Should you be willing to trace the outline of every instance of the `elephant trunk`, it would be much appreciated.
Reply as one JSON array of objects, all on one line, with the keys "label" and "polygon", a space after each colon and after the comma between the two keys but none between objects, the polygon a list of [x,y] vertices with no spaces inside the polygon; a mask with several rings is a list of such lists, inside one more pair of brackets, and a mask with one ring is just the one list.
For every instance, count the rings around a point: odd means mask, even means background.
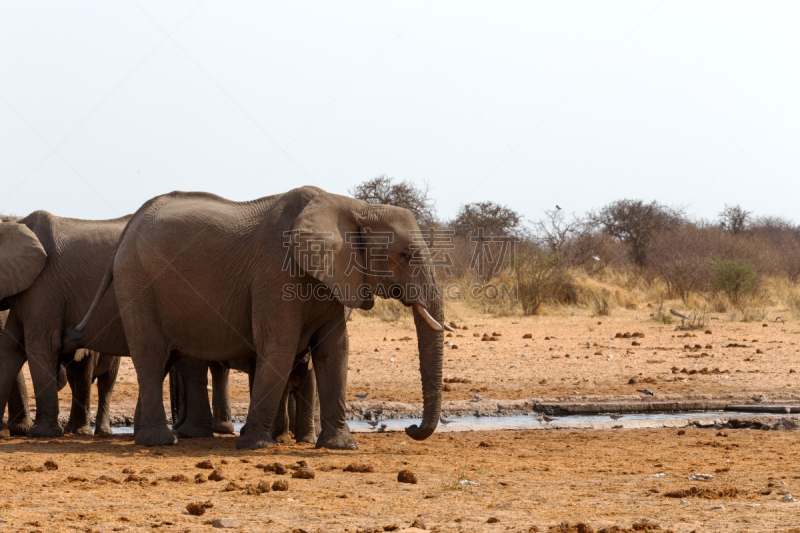
[{"label": "elephant trunk", "polygon": [[[441,411],[443,351],[444,332],[441,328],[437,329],[431,325],[429,317],[439,324],[444,324],[444,315],[443,304],[439,288],[434,285],[434,295],[426,300],[424,308],[420,309],[421,305],[412,306],[417,334],[420,359],[420,368],[423,392],[423,418],[420,426],[414,425],[406,428],[406,433],[415,440],[423,440],[428,438],[437,427]],[[426,310],[430,317],[422,316]]]}]

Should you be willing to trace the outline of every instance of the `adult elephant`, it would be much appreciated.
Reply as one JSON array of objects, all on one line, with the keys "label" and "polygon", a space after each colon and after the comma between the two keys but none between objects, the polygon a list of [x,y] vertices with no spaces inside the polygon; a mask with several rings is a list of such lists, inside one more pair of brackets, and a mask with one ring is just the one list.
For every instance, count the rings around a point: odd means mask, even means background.
[{"label": "adult elephant", "polygon": [[[0,338],[0,414],[8,403],[11,414],[8,430],[14,434],[26,434],[30,437],[59,437],[64,431],[58,421],[59,409],[57,393],[66,381],[59,379],[65,364],[73,383],[73,397],[67,431],[89,434],[89,400],[92,380],[97,380],[100,399],[95,433],[109,433],[108,409],[119,363],[118,356],[128,356],[128,349],[113,292],[98,303],[96,318],[83,341],[65,347],[61,340],[66,327],[80,319],[88,308],[130,216],[112,220],[90,221],[59,217],[43,211],[37,211],[26,217],[6,217],[0,221],[0,309],[11,310],[6,315],[5,331]],[[31,422],[27,408],[27,394],[20,370],[27,359],[36,397],[37,413],[35,422]],[[78,348],[92,349],[83,358],[83,350],[75,356]]]},{"label": "adult elephant", "polygon": [[[88,428],[90,387],[98,363],[107,370],[118,367],[119,362],[112,363],[94,355],[74,360],[77,348],[87,348],[108,356],[126,355],[127,348],[113,293],[99,304],[98,318],[85,342],[69,348],[62,347],[63,330],[87,309],[94,295],[93,287],[102,278],[104,267],[113,254],[116,243],[130,217],[104,221],[88,221],[58,217],[44,211],[37,211],[26,217],[6,221],[0,224],[0,298],[10,310],[4,335],[0,339],[0,407],[4,408],[23,363],[27,360],[34,387],[37,409],[36,420],[26,434],[30,437],[59,437],[64,431],[58,420],[57,375],[60,363],[67,363],[75,385],[72,414],[78,409],[83,411],[68,428],[82,433]],[[106,390],[109,395],[114,384],[112,380]],[[96,428],[101,432],[106,429],[101,425]]]},{"label": "adult elephant", "polygon": [[[104,435],[111,435],[110,418],[110,399],[119,366],[119,357],[104,356],[88,350],[79,350],[76,354],[60,355],[58,363],[56,381],[57,391],[61,391],[69,383],[72,394],[72,402],[69,419],[65,428],[66,433],[91,434],[89,423],[89,410],[92,382],[97,380],[99,397],[97,413],[95,434]],[[8,397],[8,419],[5,427],[0,429],[0,437],[15,435],[25,436],[33,425],[29,409],[27,388],[22,370],[20,370],[15,379]],[[8,314],[7,310],[0,312],[0,337],[4,332]]]},{"label": "adult elephant", "polygon": [[344,308],[371,307],[375,295],[395,298],[413,309],[419,347],[424,406],[422,425],[406,428],[407,435],[419,440],[429,437],[436,428],[440,412],[443,341],[443,305],[426,245],[419,241],[419,229],[411,212],[394,206],[376,205],[329,193],[315,187],[306,187],[240,204],[208,193],[174,192],[148,200],[131,218],[87,316],[70,332],[69,339],[77,339],[97,324],[91,319],[113,281],[139,384],[136,443],[150,446],[175,444],[176,438],[168,428],[161,398],[163,382],[177,350],[192,358],[209,361],[227,361],[256,356],[247,432],[238,439],[237,448],[258,449],[275,444],[269,432],[296,355],[310,345],[320,399],[322,431],[315,446],[337,449],[358,449],[345,421],[345,397],[348,351]]}]

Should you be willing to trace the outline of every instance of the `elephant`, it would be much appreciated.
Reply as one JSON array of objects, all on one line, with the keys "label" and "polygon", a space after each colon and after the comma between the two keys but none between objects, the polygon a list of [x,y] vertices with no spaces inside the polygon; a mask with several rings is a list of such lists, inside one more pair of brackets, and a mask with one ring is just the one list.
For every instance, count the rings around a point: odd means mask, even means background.
[{"label": "elephant", "polygon": [[[128,356],[128,349],[114,294],[110,294],[98,304],[96,318],[85,341],[68,346],[62,344],[63,329],[81,318],[90,304],[130,216],[112,220],[90,221],[59,217],[44,211],[37,211],[25,217],[7,217],[0,220],[0,309],[11,310],[6,315],[5,332],[0,338],[0,414],[5,410],[6,402],[13,414],[9,432],[34,437],[59,437],[65,432],[58,420],[57,372],[65,365],[74,382],[72,408],[66,429],[83,433],[88,432],[90,383],[96,377],[100,395],[96,433],[108,433],[107,408],[119,364],[118,356]],[[37,413],[35,422],[31,422],[27,412],[27,394],[20,370],[27,359],[36,397]],[[85,357],[74,355],[79,348],[90,348],[93,353]]]},{"label": "elephant", "polygon": [[246,428],[235,443],[238,449],[261,449],[276,444],[269,433],[296,355],[310,345],[320,401],[321,430],[316,448],[358,449],[344,418],[349,345],[345,323],[345,308],[372,308],[374,297],[393,298],[412,309],[418,340],[424,405],[422,423],[405,428],[409,437],[421,441],[431,436],[439,421],[441,398],[444,318],[441,290],[436,281],[431,256],[411,211],[389,205],[375,205],[308,186],[247,202],[233,202],[209,193],[178,191],[153,198],[142,205],[127,224],[92,303],[82,321],[68,330],[67,343],[80,341],[88,330],[99,327],[93,318],[112,282],[139,384],[139,401],[134,421],[137,445],[174,445],[178,440],[168,427],[162,399],[163,382],[178,350],[188,357],[208,361],[227,361],[255,357],[253,384]]},{"label": "elephant", "polygon": [[[246,373],[251,377],[250,360],[237,360],[227,363],[205,362],[182,358],[174,363],[169,372],[169,383],[173,428],[178,437],[209,437],[216,433],[233,433],[228,380],[229,371],[235,369]],[[279,410],[271,429],[271,435],[276,442],[291,443],[290,430],[295,436],[296,442],[315,443],[321,429],[319,419],[319,403],[309,349],[297,357],[284,390]],[[212,420],[212,409],[208,402],[207,387],[207,374],[209,369],[212,375],[213,391],[212,402],[214,406]],[[188,417],[193,417],[190,431],[185,429]],[[194,404],[193,415],[188,413],[187,404]]]},{"label": "elephant", "polygon": [[[57,388],[59,392],[69,383],[72,393],[72,404],[69,418],[65,431],[69,433],[91,434],[88,417],[89,413],[91,381],[97,377],[100,398],[96,418],[96,434],[110,435],[111,431],[109,418],[110,398],[119,365],[119,358],[105,356],[86,350],[79,350],[75,357],[60,356],[56,381]],[[9,418],[5,428],[0,431],[0,436],[25,435],[33,424],[29,410],[27,388],[22,370],[20,369],[10,392],[8,403]],[[0,315],[0,337],[3,334],[9,311],[2,311]],[[88,370],[90,375],[86,376]]]},{"label": "elephant", "polygon": [[66,371],[66,376],[72,391],[72,398],[70,416],[63,432],[79,435],[91,435],[89,415],[89,410],[91,391],[91,384],[96,380],[98,391],[98,406],[95,419],[94,435],[107,436],[112,435],[110,420],[111,399],[121,361],[121,357],[102,354],[90,350],[80,349],[73,354],[63,354],[59,356],[59,363]]}]

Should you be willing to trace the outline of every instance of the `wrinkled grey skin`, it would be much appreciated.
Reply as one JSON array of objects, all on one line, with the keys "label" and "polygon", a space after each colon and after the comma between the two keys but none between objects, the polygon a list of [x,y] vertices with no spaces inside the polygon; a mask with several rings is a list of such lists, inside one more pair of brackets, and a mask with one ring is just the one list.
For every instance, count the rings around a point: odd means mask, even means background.
[{"label": "wrinkled grey skin", "polygon": [[[199,361],[187,358],[179,358],[169,371],[170,395],[172,411],[173,430],[179,438],[198,438],[211,437],[214,433],[231,434],[234,430],[231,413],[228,379],[230,368],[222,363]],[[212,394],[213,412],[208,400],[207,389],[208,385],[207,376],[210,369],[212,376]]]},{"label": "wrinkled grey skin", "polygon": [[[46,253],[47,258],[42,269],[30,273],[31,284],[14,294],[0,294],[0,303],[11,309],[6,318],[5,332],[0,339],[0,414],[7,404],[18,420],[8,428],[10,433],[25,434],[30,437],[60,437],[64,432],[58,420],[59,410],[57,369],[65,363],[73,382],[73,401],[67,430],[83,434],[88,432],[90,386],[93,379],[98,380],[99,402],[97,434],[105,434],[110,431],[108,423],[108,405],[119,365],[118,356],[128,356],[128,349],[113,290],[100,301],[92,326],[87,329],[85,338],[66,347],[61,340],[67,327],[81,318],[89,307],[129,217],[112,220],[90,221],[58,217],[44,211],[37,211],[26,217],[5,218],[0,227],[3,237],[7,238],[10,231],[20,231],[11,225],[20,224],[29,229]],[[21,379],[21,368],[27,359],[36,397],[37,413],[35,422],[31,423],[27,410],[27,392]],[[75,350],[86,347],[95,353],[79,362],[74,361]],[[14,254],[6,253],[2,260],[14,262]],[[6,263],[0,269],[15,265]]]},{"label": "wrinkled grey skin", "polygon": [[[106,436],[111,434],[109,415],[110,409],[110,400],[120,361],[118,357],[110,357],[87,351],[82,357],[80,362],[74,361],[74,354],[60,355],[58,361],[58,374],[56,380],[57,391],[61,390],[69,383],[72,393],[72,402],[69,419],[65,431],[69,433],[90,435],[89,416],[91,382],[97,378],[99,397],[95,434]],[[8,404],[9,419],[6,425],[0,432],[0,436],[25,435],[33,425],[29,410],[27,389],[22,369],[17,375],[9,395]],[[8,312],[4,311],[0,313],[0,337],[4,331]]]},{"label": "wrinkled grey skin", "polygon": [[[418,339],[424,404],[422,426],[410,426],[406,431],[414,439],[423,440],[434,432],[440,415],[443,344],[443,305],[426,245],[418,243],[418,226],[409,210],[383,205],[374,205],[307,186],[249,202],[233,202],[210,194],[176,192],[154,198],[143,205],[129,221],[91,308],[82,322],[70,330],[68,340],[78,339],[95,324],[93,314],[113,280],[132,359],[136,368],[140,394],[135,421],[137,445],[172,445],[178,440],[169,429],[163,407],[163,381],[174,360],[175,349],[196,360],[229,361],[256,356],[247,430],[237,441],[237,449],[257,449],[275,445],[270,433],[295,356],[310,345],[320,401],[321,429],[316,446],[337,449],[358,449],[344,418],[348,346],[344,308],[370,307],[374,295],[395,297],[413,309]],[[374,247],[374,234],[383,232],[393,236],[390,242]],[[287,287],[301,284],[309,298],[287,292]],[[352,260],[363,266],[369,258],[368,268],[348,268]],[[399,286],[402,292],[389,292]]]},{"label": "wrinkled grey skin", "polygon": [[[70,361],[78,348],[88,348],[109,356],[127,355],[125,339],[113,294],[108,295],[101,303],[97,321],[83,343],[65,348],[61,342],[64,329],[88,308],[94,295],[92,289],[102,278],[104,266],[110,259],[127,218],[107,221],[87,221],[58,217],[43,211],[37,211],[15,222],[30,229],[47,254],[47,259],[30,286],[15,294],[3,295],[10,308],[5,334],[0,339],[0,406],[5,406],[16,376],[27,358],[34,387],[37,408],[36,421],[26,434],[30,437],[60,437],[64,431],[58,420],[59,409],[57,391],[56,369],[60,359]],[[73,408],[79,402],[84,412],[70,428],[84,433],[88,419],[90,385],[98,358],[91,357],[79,363],[70,364],[77,389],[73,397]],[[110,382],[107,392],[114,386]]]},{"label": "wrinkled grey skin", "polygon": [[[228,371],[235,369],[251,375],[248,360],[238,360],[227,363],[206,362],[183,358],[175,362],[169,372],[173,428],[179,438],[211,437],[215,433],[233,433],[228,380]],[[284,390],[279,409],[271,429],[271,435],[276,442],[289,444],[292,440],[290,432],[294,434],[296,442],[315,444],[321,430],[318,398],[310,352],[298,355]],[[213,415],[206,391],[208,369],[212,375],[213,391],[212,395]],[[187,403],[194,403],[191,413],[186,409]],[[243,434],[247,428],[242,428]]]},{"label": "wrinkled grey skin", "polygon": [[111,436],[110,416],[111,398],[121,361],[120,357],[101,354],[90,350],[80,350],[83,352],[81,361],[76,361],[76,354],[60,355],[59,361],[66,371],[66,376],[72,391],[72,400],[69,420],[63,431],[68,434],[91,435],[92,431],[90,426],[89,411],[91,400],[91,386],[93,382],[97,381],[98,397],[98,406],[96,414],[94,435]]}]

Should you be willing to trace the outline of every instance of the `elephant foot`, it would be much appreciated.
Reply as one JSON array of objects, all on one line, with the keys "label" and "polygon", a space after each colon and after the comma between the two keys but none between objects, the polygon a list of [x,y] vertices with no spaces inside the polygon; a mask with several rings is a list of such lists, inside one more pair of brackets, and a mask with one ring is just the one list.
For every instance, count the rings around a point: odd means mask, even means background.
[{"label": "elephant foot", "polygon": [[281,433],[281,434],[274,437],[273,438],[276,443],[283,444],[289,444],[293,442],[293,440],[289,432],[287,432],[289,431]]},{"label": "elephant foot", "polygon": [[10,435],[25,436],[34,424],[33,420],[29,417],[26,417],[24,420],[7,425],[6,429]]},{"label": "elephant foot", "polygon": [[166,424],[147,428],[140,428],[135,437],[135,445],[152,446],[170,446],[177,443],[177,438]]},{"label": "elephant foot", "polygon": [[208,438],[213,437],[214,432],[212,428],[209,426],[197,424],[193,424],[187,421],[179,426],[179,427],[173,430],[176,435],[180,438]]},{"label": "elephant foot", "polygon": [[100,437],[111,437],[113,434],[112,428],[108,424],[104,425],[95,427],[94,435]]},{"label": "elephant foot", "polygon": [[[296,438],[296,442],[299,443],[316,444],[318,439],[314,431],[311,432],[304,435],[300,435]],[[356,445],[357,447],[357,442]]]},{"label": "elephant foot", "polygon": [[64,430],[64,434],[69,434],[83,436],[90,436],[93,434],[90,426],[88,423],[79,426],[68,423]]},{"label": "elephant foot", "polygon": [[345,429],[337,431],[327,431],[323,429],[315,444],[316,449],[323,448],[341,450],[356,450],[359,448],[358,443],[350,434],[348,430]]},{"label": "elephant foot", "polygon": [[270,437],[268,433],[261,433],[256,430],[252,430],[241,436],[237,439],[236,445],[236,449],[261,449],[275,446],[275,441]]},{"label": "elephant foot", "polygon": [[35,422],[33,426],[28,430],[27,435],[28,438],[54,438],[63,437],[64,431],[58,422]]},{"label": "elephant foot", "polygon": [[230,434],[234,433],[234,424],[230,421],[218,421],[213,424],[212,429],[214,433],[225,434]]}]

